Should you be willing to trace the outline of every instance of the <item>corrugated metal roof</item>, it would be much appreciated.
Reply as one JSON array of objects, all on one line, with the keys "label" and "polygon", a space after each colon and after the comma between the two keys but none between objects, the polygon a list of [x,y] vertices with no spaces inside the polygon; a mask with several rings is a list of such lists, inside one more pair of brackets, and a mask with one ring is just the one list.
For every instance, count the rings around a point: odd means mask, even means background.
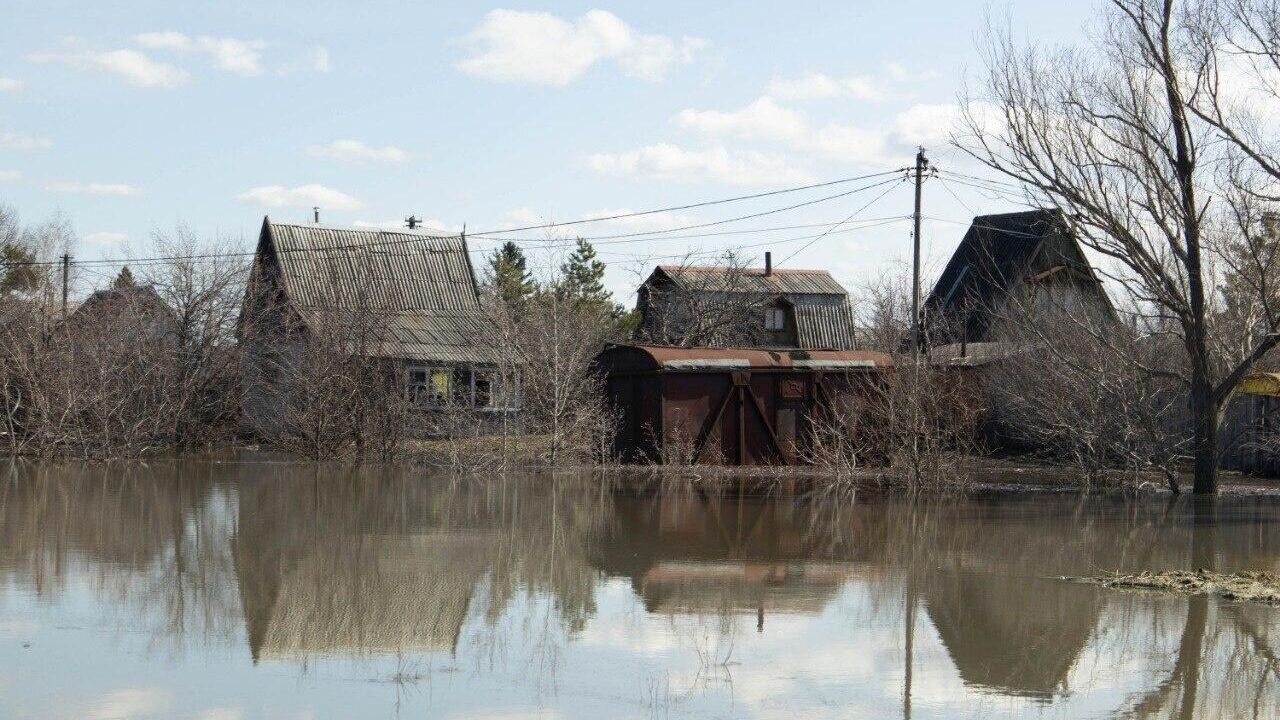
[{"label": "corrugated metal roof", "polygon": [[823,294],[845,296],[847,291],[826,270],[775,268],[768,275],[763,268],[736,268],[717,266],[692,266],[660,265],[656,268],[685,290],[708,291],[722,291],[775,294]]},{"label": "corrugated metal roof", "polygon": [[[647,286],[656,287],[669,282],[680,292],[710,296],[706,302],[736,302],[731,297],[758,296],[766,298],[782,297],[792,306],[796,329],[796,346],[810,350],[851,348],[855,345],[853,315],[846,290],[826,270],[804,269],[774,269],[768,274],[761,268],[742,269],[719,266],[691,266],[659,265],[645,282]],[[660,303],[655,306],[644,308],[645,312],[665,312]]]},{"label": "corrugated metal roof", "polygon": [[270,252],[277,263],[286,298],[311,323],[327,311],[335,309],[377,313],[384,321],[385,336],[376,355],[428,362],[495,362],[497,353],[487,339],[491,337],[492,324],[482,311],[464,238],[415,232],[337,227],[315,224],[276,223],[266,220],[258,253]]},{"label": "corrugated metal roof", "polygon": [[854,343],[854,323],[851,307],[847,301],[836,303],[822,303],[796,302],[792,300],[792,306],[796,323],[797,343],[801,348],[845,348],[852,347]]},{"label": "corrugated metal roof", "polygon": [[478,310],[480,306],[464,238],[457,236],[435,236],[422,233],[268,222],[270,233],[289,297],[300,306],[331,307],[375,307],[389,311],[416,309]]},{"label": "corrugated metal roof", "polygon": [[893,367],[893,360],[888,354],[878,352],[847,350],[770,350],[751,348],[697,348],[645,345],[616,345],[606,349],[601,355],[608,366],[608,355],[628,355],[633,361],[641,357],[648,369],[683,370],[729,370],[737,368],[790,368],[843,370]]}]

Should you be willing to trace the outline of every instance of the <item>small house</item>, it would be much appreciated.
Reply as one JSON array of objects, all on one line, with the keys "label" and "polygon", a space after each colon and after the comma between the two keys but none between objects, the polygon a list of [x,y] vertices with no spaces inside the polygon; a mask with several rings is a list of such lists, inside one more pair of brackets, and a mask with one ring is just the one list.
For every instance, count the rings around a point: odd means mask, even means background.
[{"label": "small house", "polygon": [[241,320],[241,334],[244,344],[244,415],[250,429],[279,421],[279,407],[305,378],[286,370],[303,365],[321,347],[375,360],[384,368],[388,383],[400,385],[405,395],[421,405],[473,411],[479,416],[509,410],[514,390],[503,386],[498,370],[502,355],[495,345],[492,325],[482,308],[465,238],[408,230],[387,230],[273,222],[265,218],[248,282]]},{"label": "small house", "polygon": [[854,347],[854,321],[847,291],[825,270],[773,268],[768,252],[764,268],[685,265],[659,265],[638,289],[637,309],[641,316],[638,335],[644,342],[691,347],[758,347],[807,349],[850,349]]},{"label": "small house", "polygon": [[1023,307],[1066,310],[1114,318],[1112,303],[1059,210],[1041,209],[1032,211],[976,216],[923,305],[927,339],[934,345],[981,343],[999,341],[999,321],[1007,316],[1012,298],[1032,300]]},{"label": "small house", "polygon": [[93,336],[102,336],[114,339],[142,342],[174,342],[179,323],[174,311],[150,284],[139,284],[127,266],[119,273],[110,287],[93,292],[67,317],[67,328],[73,338],[82,339]]}]

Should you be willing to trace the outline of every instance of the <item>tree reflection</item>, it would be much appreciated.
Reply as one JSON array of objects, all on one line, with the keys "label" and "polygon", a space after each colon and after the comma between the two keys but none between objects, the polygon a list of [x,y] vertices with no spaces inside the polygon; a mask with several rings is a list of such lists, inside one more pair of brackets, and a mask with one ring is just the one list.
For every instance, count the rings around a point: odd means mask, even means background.
[{"label": "tree reflection", "polygon": [[[254,661],[302,664],[314,658],[435,655],[488,668],[517,646],[529,655],[513,658],[522,675],[553,684],[563,656],[598,617],[597,597],[604,579],[625,578],[640,612],[697,635],[685,639],[703,678],[754,661],[738,631],[786,642],[773,618],[829,618],[834,604],[856,602],[859,638],[892,632],[902,664],[873,671],[900,680],[902,714],[909,717],[915,694],[938,704],[938,678],[951,677],[969,695],[997,695],[1033,709],[1112,689],[1118,692],[1115,715],[1135,718],[1268,715],[1280,697],[1280,654],[1275,647],[1275,608],[1209,598],[1133,593],[1063,582],[1057,576],[1202,567],[1226,571],[1275,569],[1280,552],[1280,510],[1267,498],[1223,500],[1216,506],[1128,500],[1049,498],[902,498],[864,493],[840,498],[781,487],[557,476],[468,479],[423,476],[413,469],[358,469],[298,464],[173,462],[145,465],[8,466],[0,488],[0,572],[11,584],[50,602],[65,593],[89,591],[113,618],[176,648],[212,641],[240,643]],[[847,638],[812,639],[838,647]]]}]

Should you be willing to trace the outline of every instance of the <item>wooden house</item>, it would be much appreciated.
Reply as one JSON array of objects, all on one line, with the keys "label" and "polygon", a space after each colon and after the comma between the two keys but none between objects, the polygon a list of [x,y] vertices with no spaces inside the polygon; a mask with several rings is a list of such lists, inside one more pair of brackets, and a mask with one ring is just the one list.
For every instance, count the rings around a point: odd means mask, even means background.
[{"label": "wooden house", "polygon": [[646,342],[694,347],[758,347],[808,349],[852,349],[854,345],[854,320],[847,292],[826,270],[773,268],[768,253],[764,268],[682,265],[659,265],[638,289],[637,308],[641,316],[639,337]]},{"label": "wooden house", "polygon": [[118,340],[152,343],[170,343],[175,342],[179,321],[174,311],[150,284],[138,284],[128,267],[124,267],[109,287],[91,293],[67,318],[67,328],[74,339],[81,340],[93,337],[108,337]]},{"label": "wooden house", "polygon": [[304,365],[320,346],[378,360],[385,369],[388,382],[402,385],[405,393],[423,405],[473,410],[480,416],[510,411],[515,389],[503,387],[498,371],[501,355],[494,342],[493,326],[482,309],[465,238],[407,230],[388,230],[281,223],[265,218],[261,231],[242,309],[241,334],[244,345],[244,416],[250,429],[277,422],[281,401],[297,390],[302,375],[287,370]]},{"label": "wooden house", "polygon": [[999,341],[999,321],[1007,315],[1011,299],[1025,300],[1023,308],[1099,314],[1103,317],[1115,317],[1111,302],[1076,239],[1071,235],[1059,210],[1042,209],[974,217],[971,225],[923,305],[927,339],[935,346]]}]

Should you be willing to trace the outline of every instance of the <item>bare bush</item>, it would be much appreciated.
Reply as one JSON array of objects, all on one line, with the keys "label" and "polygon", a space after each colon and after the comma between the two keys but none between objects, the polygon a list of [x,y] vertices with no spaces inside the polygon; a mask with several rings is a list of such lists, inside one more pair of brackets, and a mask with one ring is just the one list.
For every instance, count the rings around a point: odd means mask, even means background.
[{"label": "bare bush", "polygon": [[770,335],[761,321],[772,297],[759,289],[758,274],[743,255],[728,250],[709,266],[694,263],[689,257],[679,264],[662,267],[666,280],[642,285],[638,302],[644,321],[637,333],[638,340],[649,343],[687,347],[749,347],[770,344]]},{"label": "bare bush", "polygon": [[1177,472],[1186,455],[1185,438],[1180,425],[1182,399],[1177,376],[1169,367],[1169,358],[1178,354],[1166,337],[1140,325],[1141,319],[1131,314],[1126,321],[1094,317],[1063,306],[1046,306],[1042,299],[1022,297],[1008,303],[998,331],[1008,350],[994,367],[999,382],[992,382],[993,419],[1002,432],[1048,458],[1073,462],[1081,469],[1081,481],[1087,486],[1114,484],[1116,480],[1135,486],[1150,472],[1162,477],[1173,492],[1179,492]]},{"label": "bare bush", "polygon": [[[5,383],[5,427],[10,452],[63,453],[93,456],[133,455],[171,448],[191,448],[226,440],[235,430],[237,372],[232,323],[243,277],[243,266],[229,253],[206,263],[183,251],[179,256],[145,267],[151,283],[138,282],[126,267],[109,286],[92,294],[65,318],[51,299],[52,280],[41,279],[38,287],[6,299],[9,312],[0,331],[0,367]],[[180,229],[176,235],[157,237],[159,248],[195,247],[192,238]]]}]

